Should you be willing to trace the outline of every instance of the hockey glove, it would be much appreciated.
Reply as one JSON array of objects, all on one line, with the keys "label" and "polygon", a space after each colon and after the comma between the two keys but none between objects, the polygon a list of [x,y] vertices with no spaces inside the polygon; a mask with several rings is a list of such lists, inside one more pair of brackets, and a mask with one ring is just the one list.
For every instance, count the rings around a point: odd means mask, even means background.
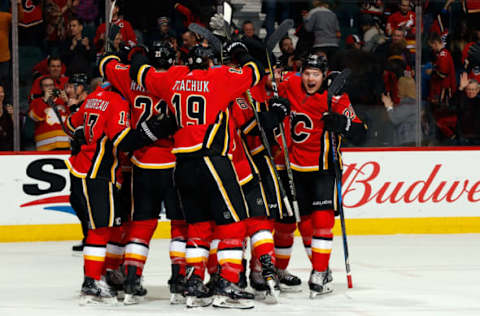
[{"label": "hockey glove", "polygon": [[248,50],[244,43],[243,43],[239,41],[233,41],[235,42],[228,43],[225,47],[226,52],[231,58],[234,63],[239,63],[237,64],[243,65],[250,60],[251,60],[251,58],[248,54]]},{"label": "hockey glove", "polygon": [[84,131],[84,126],[80,126],[75,129],[75,131],[71,141],[71,155],[74,156],[78,154],[81,150],[81,146],[87,143],[86,142]]},{"label": "hockey glove", "polygon": [[224,15],[220,13],[216,13],[210,18],[209,25],[213,34],[223,37],[226,37],[225,28],[225,24],[223,16]]},{"label": "hockey glove", "polygon": [[274,97],[269,100],[269,108],[271,112],[275,115],[278,121],[278,122],[282,122],[286,116],[290,115],[290,103],[288,99],[281,97]]},{"label": "hockey glove", "polygon": [[324,123],[324,129],[331,132],[336,132],[334,133],[345,135],[349,132],[351,125],[351,120],[347,117],[344,115],[338,113],[330,112],[326,112],[325,114],[324,112],[322,119]]},{"label": "hockey glove", "polygon": [[129,73],[132,80],[138,83],[137,80],[137,75],[141,67],[146,64],[149,64],[149,59],[145,56],[141,54],[134,54],[132,57]]},{"label": "hockey glove", "polygon": [[174,133],[176,127],[176,123],[174,117],[170,116],[166,116],[163,114],[155,116],[146,121],[142,122],[138,128],[138,131],[142,134],[145,139],[149,139],[152,142],[156,142],[159,138],[164,138]]}]

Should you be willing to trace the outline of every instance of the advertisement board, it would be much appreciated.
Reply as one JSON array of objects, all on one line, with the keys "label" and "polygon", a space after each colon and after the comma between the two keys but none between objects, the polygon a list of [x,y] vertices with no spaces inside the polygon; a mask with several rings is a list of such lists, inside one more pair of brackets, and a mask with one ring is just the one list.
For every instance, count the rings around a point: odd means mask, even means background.
[{"label": "advertisement board", "polygon": [[[474,166],[480,159],[480,148],[399,148],[395,149],[348,149],[344,151],[343,200],[349,234],[441,233],[457,233],[480,232],[480,170]],[[68,152],[56,153],[42,153],[0,154],[0,199],[2,204],[0,220],[0,241],[46,240],[75,239],[81,237],[78,221],[69,203],[69,173],[64,161],[68,156]],[[168,237],[169,233],[168,223],[162,218],[155,237]]]}]

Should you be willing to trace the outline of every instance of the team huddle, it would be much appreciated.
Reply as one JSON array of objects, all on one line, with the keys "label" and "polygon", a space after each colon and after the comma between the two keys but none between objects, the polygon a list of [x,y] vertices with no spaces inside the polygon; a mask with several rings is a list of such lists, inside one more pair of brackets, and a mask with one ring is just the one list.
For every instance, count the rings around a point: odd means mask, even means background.
[{"label": "team huddle", "polygon": [[[243,43],[234,41],[225,44],[221,64],[215,64],[216,52],[208,46],[196,46],[189,52],[186,65],[173,65],[174,53],[167,43],[157,43],[147,51],[137,47],[128,52],[105,55],[99,63],[99,70],[105,80],[103,86],[90,94],[76,113],[70,115],[65,124],[72,137],[72,154],[67,163],[71,178],[71,203],[82,223],[86,237],[84,249],[84,279],[81,289],[81,304],[116,303],[118,293],[123,292],[123,304],[137,304],[148,294],[142,283],[143,269],[148,256],[150,241],[156,228],[162,203],[171,222],[170,258],[172,270],[169,285],[172,304],[184,304],[188,307],[207,306],[234,308],[252,308],[254,299],[263,299],[270,303],[278,302],[280,292],[300,291],[301,280],[287,271],[296,228],[300,231],[312,268],[309,284],[311,298],[332,291],[332,277],[329,264],[338,199],[332,151],[339,156],[342,136],[359,143],[367,130],[356,115],[345,92],[334,96],[328,106],[327,88],[336,73],[328,73],[326,57],[312,53],[304,60],[301,73],[285,73],[279,78],[264,71],[264,65],[251,57]],[[249,239],[251,253],[249,283],[255,294],[247,291],[245,248]],[[291,201],[298,201],[298,214],[291,214]],[[278,79],[278,93],[272,93],[272,84]],[[131,165],[131,178],[121,171]],[[288,190],[293,184],[296,197]],[[332,143],[331,133],[335,134],[336,142]],[[210,281],[205,282],[206,271]]]}]

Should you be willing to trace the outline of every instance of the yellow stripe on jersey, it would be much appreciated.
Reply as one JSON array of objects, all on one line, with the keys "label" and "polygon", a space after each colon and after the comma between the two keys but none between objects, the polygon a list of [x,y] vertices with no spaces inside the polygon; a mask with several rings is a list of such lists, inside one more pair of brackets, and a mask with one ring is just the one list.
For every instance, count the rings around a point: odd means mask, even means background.
[{"label": "yellow stripe on jersey", "polygon": [[72,133],[76,132],[75,131],[75,129],[71,123],[71,116],[70,116],[66,119],[65,124],[66,128]]},{"label": "yellow stripe on jersey", "polygon": [[224,200],[231,214],[236,222],[240,220],[230,200],[221,180],[212,163],[209,157],[205,156],[206,157],[203,157],[206,164],[208,168],[215,180]]},{"label": "yellow stripe on jersey", "polygon": [[84,196],[86,200],[87,204],[87,209],[89,217],[90,225],[91,225],[91,229],[96,229],[95,224],[93,220],[92,212],[89,198],[88,191],[85,178],[82,178],[82,185]]},{"label": "yellow stripe on jersey", "polygon": [[132,128],[128,127],[121,131],[115,138],[113,143],[113,147],[112,151],[114,159],[111,170],[111,181],[115,183],[115,171],[118,165],[118,155],[117,150],[118,146],[120,143],[126,136],[131,129]]},{"label": "yellow stripe on jersey", "polygon": [[109,226],[107,227],[113,227],[114,223],[114,212],[115,214],[114,202],[113,187],[112,182],[109,182]]},{"label": "yellow stripe on jersey", "polygon": [[225,130],[224,147],[222,151],[222,155],[226,155],[227,153],[229,142],[229,117],[230,113],[228,107],[226,111],[225,110],[226,115],[225,122]]},{"label": "yellow stripe on jersey", "polygon": [[137,82],[141,87],[145,88],[143,81],[143,79],[144,73],[148,71],[150,67],[148,64],[146,64],[141,66],[137,74]]},{"label": "yellow stripe on jersey", "polygon": [[215,123],[213,128],[209,135],[208,140],[206,146],[208,148],[210,148],[211,144],[212,144],[214,139],[223,119],[224,112],[221,112],[218,120],[217,123]]},{"label": "yellow stripe on jersey", "polygon": [[110,55],[106,56],[100,61],[99,66],[99,70],[101,77],[105,77],[104,71],[104,67],[107,62],[114,59],[119,61],[120,63],[121,59],[117,56],[113,55]]},{"label": "yellow stripe on jersey", "polygon": [[171,169],[175,167],[175,162],[163,163],[147,163],[139,161],[134,155],[130,160],[132,163],[134,165],[142,169]]},{"label": "yellow stripe on jersey", "polygon": [[70,172],[71,173],[76,177],[81,179],[86,177],[86,174],[79,173],[79,172],[74,169],[69,160],[70,159],[65,159],[64,161],[67,167]]},{"label": "yellow stripe on jersey", "polygon": [[42,118],[35,114],[35,113],[32,109],[29,113],[29,116],[35,121],[42,121],[45,119],[43,118]]},{"label": "yellow stripe on jersey", "polygon": [[252,61],[248,62],[243,66],[250,66],[252,69],[254,77],[254,79],[251,86],[253,87],[253,86],[257,85],[261,78],[260,76],[260,72],[256,64]]},{"label": "yellow stripe on jersey", "polygon": [[100,149],[97,156],[94,161],[95,161],[93,165],[91,176],[92,179],[96,178],[99,168],[105,152],[105,145],[108,138],[105,136],[103,136],[100,142]]},{"label": "yellow stripe on jersey", "polygon": [[252,120],[252,122],[251,122],[243,129],[243,133],[245,134],[249,134],[254,127],[258,125],[257,124],[256,120]]}]

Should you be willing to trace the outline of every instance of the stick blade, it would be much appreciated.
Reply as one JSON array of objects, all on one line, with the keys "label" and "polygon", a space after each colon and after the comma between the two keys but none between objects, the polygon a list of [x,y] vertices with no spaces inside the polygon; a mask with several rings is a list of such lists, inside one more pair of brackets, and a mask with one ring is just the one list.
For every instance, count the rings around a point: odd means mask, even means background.
[{"label": "stick blade", "polygon": [[222,44],[220,40],[210,31],[204,27],[199,25],[195,23],[191,23],[188,27],[189,30],[199,35],[207,40],[214,50],[218,53],[220,53],[222,48]]},{"label": "stick blade", "polygon": [[268,52],[271,52],[274,48],[280,41],[283,37],[287,35],[289,30],[294,27],[294,21],[291,19],[285,19],[270,36],[267,40],[266,45]]}]

